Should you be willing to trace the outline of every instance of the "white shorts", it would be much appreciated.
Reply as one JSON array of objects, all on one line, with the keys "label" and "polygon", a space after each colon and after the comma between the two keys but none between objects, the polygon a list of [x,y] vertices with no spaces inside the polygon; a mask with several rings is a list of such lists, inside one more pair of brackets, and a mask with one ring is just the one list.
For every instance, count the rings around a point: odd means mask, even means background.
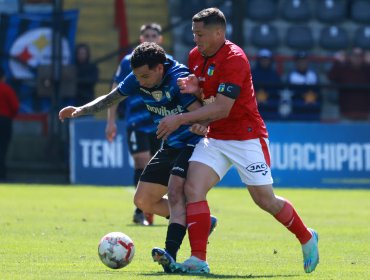
[{"label": "white shorts", "polygon": [[212,168],[217,173],[221,180],[233,164],[235,166],[243,183],[250,186],[268,185],[273,183],[270,167],[269,141],[265,138],[245,140],[241,141],[231,140],[219,140],[211,138],[203,138],[196,146],[189,161],[195,161],[200,162]]}]

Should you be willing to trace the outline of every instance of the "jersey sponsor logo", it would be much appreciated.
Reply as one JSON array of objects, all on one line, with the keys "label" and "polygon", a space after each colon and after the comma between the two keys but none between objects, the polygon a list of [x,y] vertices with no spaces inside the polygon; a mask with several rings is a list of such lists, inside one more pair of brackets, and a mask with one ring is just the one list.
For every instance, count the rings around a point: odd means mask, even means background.
[{"label": "jersey sponsor logo", "polygon": [[211,64],[208,69],[207,72],[208,76],[213,76],[215,67],[215,64]]},{"label": "jersey sponsor logo", "polygon": [[246,169],[250,172],[255,173],[262,173],[262,175],[266,175],[268,172],[268,167],[266,163],[261,162],[257,162],[257,163],[250,164]]},{"label": "jersey sponsor logo", "polygon": [[146,106],[149,111],[162,116],[173,115],[175,115],[184,112],[184,109],[182,108],[183,107],[179,105],[178,104],[176,108],[169,110],[164,106],[159,107],[151,106],[147,104],[146,105]]},{"label": "jersey sponsor logo", "polygon": [[160,101],[162,99],[163,95],[162,91],[158,90],[151,92],[151,94],[156,101]]}]

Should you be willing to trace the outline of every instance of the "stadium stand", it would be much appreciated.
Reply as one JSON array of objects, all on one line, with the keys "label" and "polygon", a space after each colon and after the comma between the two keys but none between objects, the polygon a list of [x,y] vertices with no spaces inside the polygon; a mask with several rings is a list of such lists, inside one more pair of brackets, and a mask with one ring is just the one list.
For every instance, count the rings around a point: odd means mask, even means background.
[{"label": "stadium stand", "polygon": [[305,22],[310,20],[311,18],[311,9],[310,2],[312,1],[304,0],[284,0],[281,6],[281,12],[282,18],[288,21],[295,22]]},{"label": "stadium stand", "polygon": [[191,47],[194,46],[194,38],[192,32],[192,26],[191,22],[187,22],[182,28],[183,35],[182,36],[183,43],[187,46]]},{"label": "stadium stand", "polygon": [[311,50],[314,46],[315,44],[311,28],[307,26],[303,25],[293,25],[289,27],[288,28],[286,34],[286,45],[292,49],[295,50]]},{"label": "stadium stand", "polygon": [[252,44],[258,48],[262,48],[275,49],[279,46],[280,41],[278,31],[276,27],[269,24],[260,24],[262,25],[258,25],[254,26],[251,32],[251,40]]},{"label": "stadium stand", "polygon": [[349,36],[347,32],[344,28],[340,26],[333,25],[331,26],[327,26],[322,28],[320,34],[319,43],[322,48],[326,50],[336,51],[339,50],[346,49],[348,48],[350,43],[349,38]]},{"label": "stadium stand", "polygon": [[278,9],[278,2],[274,0],[251,0],[247,2],[247,5],[245,5],[246,9],[246,13],[247,17],[251,19],[251,20],[264,22],[273,20],[277,17],[277,13],[276,12]]},{"label": "stadium stand", "polygon": [[355,32],[354,39],[354,46],[362,48],[366,50],[370,50],[370,26],[359,26]]},{"label": "stadium stand", "polygon": [[346,1],[344,0],[319,0],[316,5],[315,9],[316,17],[320,22],[325,23],[333,23],[342,22],[346,17]]},{"label": "stadium stand", "polygon": [[367,24],[370,23],[370,1],[368,0],[353,0],[353,2],[351,8],[351,19],[356,22],[359,23]]}]

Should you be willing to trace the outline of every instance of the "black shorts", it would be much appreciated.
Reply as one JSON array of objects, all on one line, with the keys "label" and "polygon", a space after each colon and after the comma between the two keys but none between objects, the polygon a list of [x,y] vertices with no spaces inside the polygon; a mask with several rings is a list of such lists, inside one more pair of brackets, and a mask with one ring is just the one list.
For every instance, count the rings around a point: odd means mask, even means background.
[{"label": "black shorts", "polygon": [[155,133],[147,133],[142,131],[136,130],[132,127],[128,127],[127,130],[127,141],[129,149],[130,154],[135,154],[140,152],[149,151],[151,155],[153,155],[160,149],[161,145],[161,140],[157,138]]},{"label": "black shorts", "polygon": [[165,147],[161,149],[155,154],[146,167],[143,172],[140,178],[140,181],[159,184],[166,186],[168,185],[170,175],[174,175],[178,176],[182,178],[186,178],[189,163],[188,161],[191,156],[193,152],[194,148],[193,146],[188,146],[186,147],[177,149]]}]

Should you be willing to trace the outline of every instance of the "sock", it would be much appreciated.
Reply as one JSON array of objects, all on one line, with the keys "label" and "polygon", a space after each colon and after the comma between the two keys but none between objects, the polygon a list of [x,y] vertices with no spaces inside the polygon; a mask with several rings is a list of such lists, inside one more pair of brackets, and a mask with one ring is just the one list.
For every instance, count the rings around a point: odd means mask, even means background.
[{"label": "sock", "polygon": [[177,253],[181,245],[186,233],[186,227],[180,224],[176,223],[170,223],[168,227],[165,245],[165,249],[173,258],[176,262]]},{"label": "sock", "polygon": [[[134,172],[134,184],[135,188],[136,188],[139,181],[141,175],[143,171],[143,169],[135,169]],[[138,208],[136,208],[135,213],[138,214],[142,213],[142,210]]]},{"label": "sock", "polygon": [[295,235],[302,245],[306,243],[311,239],[312,235],[311,233],[304,224],[300,217],[295,210],[291,203],[287,200],[285,200],[285,203],[282,209],[274,217],[281,223],[290,231],[295,234]]},{"label": "sock", "polygon": [[188,203],[186,207],[187,217],[186,215],[186,220],[188,228],[188,232],[191,249],[191,255],[197,257],[202,260],[206,261],[206,253],[208,238],[210,227],[210,212],[209,207],[207,201],[200,201],[193,203]]}]

